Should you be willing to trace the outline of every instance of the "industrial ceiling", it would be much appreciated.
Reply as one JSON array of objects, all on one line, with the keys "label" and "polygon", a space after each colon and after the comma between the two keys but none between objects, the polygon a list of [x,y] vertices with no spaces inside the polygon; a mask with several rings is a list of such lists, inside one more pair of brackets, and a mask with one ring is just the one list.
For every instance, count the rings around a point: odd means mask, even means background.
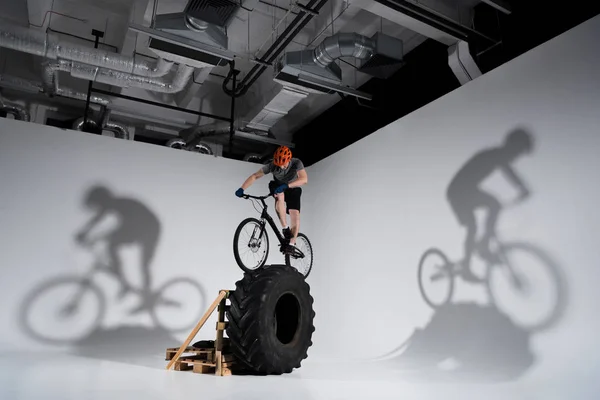
[{"label": "industrial ceiling", "polygon": [[[506,22],[521,11],[506,0],[77,0],[0,0],[0,82],[2,115],[36,122],[214,155],[263,163],[276,145],[285,144],[295,148],[299,140],[304,146],[301,152],[307,153],[309,144],[322,140],[315,127],[328,125],[327,115],[351,103],[366,112],[364,118],[375,118],[374,110],[381,114],[382,89],[410,69],[409,63],[431,46],[444,53],[433,62],[451,82],[442,91],[464,84],[511,58],[489,56],[507,50],[506,37],[512,32]],[[407,90],[395,94],[405,99],[416,95]],[[371,133],[360,131],[353,140]],[[591,17],[595,10],[587,10],[584,16]],[[348,141],[339,140],[338,148]]]}]

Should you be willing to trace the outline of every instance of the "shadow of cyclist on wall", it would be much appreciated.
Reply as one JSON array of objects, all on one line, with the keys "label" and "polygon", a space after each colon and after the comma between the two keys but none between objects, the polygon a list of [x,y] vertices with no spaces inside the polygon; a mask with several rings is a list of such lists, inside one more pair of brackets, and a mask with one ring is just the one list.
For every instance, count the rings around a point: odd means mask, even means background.
[{"label": "shadow of cyclist on wall", "polygon": [[[454,176],[447,188],[447,199],[459,223],[467,229],[464,245],[464,259],[462,263],[462,273],[463,279],[474,282],[478,282],[482,280],[474,275],[471,269],[470,263],[473,252],[477,250],[480,256],[492,263],[498,262],[497,256],[490,251],[490,240],[494,237],[497,220],[502,207],[499,201],[480,187],[481,183],[498,169],[521,192],[515,203],[525,200],[530,196],[530,191],[511,165],[520,157],[532,153],[534,146],[534,140],[532,135],[520,126],[508,133],[503,144],[478,152],[465,163]],[[475,213],[476,208],[482,208],[486,210],[486,216],[485,231],[477,244],[475,240],[477,227]]]},{"label": "shadow of cyclist on wall", "polygon": [[[106,266],[120,282],[120,290],[118,296],[121,299],[131,292],[132,288],[127,282],[123,274],[123,264],[119,256],[119,252],[123,246],[138,245],[141,253],[142,293],[140,304],[131,311],[135,314],[146,310],[150,307],[148,294],[151,286],[151,273],[150,268],[156,249],[160,235],[161,229],[160,221],[153,211],[136,199],[116,196],[105,186],[97,185],[88,190],[84,199],[84,205],[95,214],[75,236],[76,241],[83,245],[88,245],[98,241],[104,241],[107,246],[107,255]],[[90,240],[88,233],[109,214],[113,214],[119,220],[116,228],[108,233]]]},{"label": "shadow of cyclist on wall", "polygon": [[[69,353],[81,356],[162,368],[165,364],[165,348],[178,346],[182,342],[172,334],[189,332],[205,311],[206,299],[204,288],[191,277],[172,277],[164,282],[153,284],[151,266],[161,233],[161,224],[155,213],[139,200],[116,195],[104,185],[97,185],[88,189],[83,196],[83,205],[94,214],[74,235],[76,243],[92,253],[92,263],[80,272],[53,277],[42,282],[31,290],[22,302],[19,314],[19,322],[25,334],[42,343],[67,347]],[[134,266],[141,269],[142,283],[134,286],[128,282],[124,273],[124,267],[129,267],[120,256],[120,251],[126,247],[135,246],[139,247],[140,263]],[[118,307],[128,293],[134,302],[132,308],[126,303]],[[117,221],[112,229],[103,229],[102,221]],[[104,283],[117,283],[116,296],[111,296],[114,286],[106,287]],[[135,316],[134,321],[128,321],[130,316]]]}]

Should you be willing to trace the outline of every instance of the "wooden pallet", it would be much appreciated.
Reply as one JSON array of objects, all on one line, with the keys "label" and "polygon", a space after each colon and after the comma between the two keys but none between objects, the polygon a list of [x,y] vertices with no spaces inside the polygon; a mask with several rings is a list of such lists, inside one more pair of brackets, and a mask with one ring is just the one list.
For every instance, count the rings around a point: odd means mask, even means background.
[{"label": "wooden pallet", "polygon": [[[225,376],[232,375],[231,368],[235,366],[236,362],[235,356],[229,352],[229,339],[224,337],[224,331],[229,323],[225,321],[226,300],[229,294],[229,290],[221,290],[218,296],[192,331],[182,345],[178,348],[166,348],[166,358],[169,362],[166,368],[167,370],[174,366],[174,370],[182,371],[191,370],[196,373],[207,373],[214,374],[218,376]],[[216,324],[216,339],[214,342],[214,347],[206,347],[198,348],[189,345],[210,316],[218,307],[218,320]]]}]

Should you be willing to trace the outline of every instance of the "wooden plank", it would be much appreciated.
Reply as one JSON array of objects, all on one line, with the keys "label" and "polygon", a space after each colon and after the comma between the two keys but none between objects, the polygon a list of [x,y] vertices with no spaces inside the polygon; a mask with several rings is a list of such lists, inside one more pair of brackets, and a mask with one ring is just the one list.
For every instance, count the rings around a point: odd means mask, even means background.
[{"label": "wooden plank", "polygon": [[216,325],[216,330],[221,331],[225,330],[227,328],[228,324],[228,322],[217,322]]},{"label": "wooden plank", "polygon": [[211,305],[204,315],[198,323],[190,333],[173,358],[166,367],[167,371],[172,367],[175,362],[179,357],[185,350],[201,328],[205,324],[207,320],[221,302],[223,302],[228,293],[227,291],[222,290],[219,295]]},{"label": "wooden plank", "polygon": [[232,354],[223,354],[222,357],[222,362],[228,362],[235,361],[236,359],[236,357]]},{"label": "wooden plank", "polygon": [[213,373],[213,372],[215,368],[214,366],[210,366],[201,364],[194,364],[193,367],[193,372],[196,373],[206,374],[209,373]]},{"label": "wooden plank", "polygon": [[226,300],[227,299],[223,298],[220,303],[219,307],[217,327],[217,333],[215,342],[215,346],[216,354],[215,352],[216,370],[216,375],[221,376],[222,365],[223,337],[223,328],[220,329],[218,328],[224,324]]}]

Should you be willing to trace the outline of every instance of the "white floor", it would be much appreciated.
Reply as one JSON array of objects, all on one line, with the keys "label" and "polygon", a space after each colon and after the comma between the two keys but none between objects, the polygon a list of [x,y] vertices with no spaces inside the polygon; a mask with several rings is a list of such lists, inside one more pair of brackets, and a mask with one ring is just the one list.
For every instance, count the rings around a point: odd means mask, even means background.
[{"label": "white floor", "polygon": [[63,400],[102,399],[114,400],[139,398],[144,400],[207,399],[274,399],[306,400],[319,399],[327,400],[346,399],[504,399],[593,399],[589,384],[561,383],[560,377],[543,383],[513,381],[509,383],[487,383],[447,382],[387,368],[382,363],[348,364],[306,361],[302,368],[290,374],[279,376],[258,377],[240,376],[219,377],[180,371],[165,370],[166,362],[158,353],[153,357],[133,359],[126,362],[111,361],[61,353],[5,353],[0,353],[0,399],[7,400],[59,399]]}]

